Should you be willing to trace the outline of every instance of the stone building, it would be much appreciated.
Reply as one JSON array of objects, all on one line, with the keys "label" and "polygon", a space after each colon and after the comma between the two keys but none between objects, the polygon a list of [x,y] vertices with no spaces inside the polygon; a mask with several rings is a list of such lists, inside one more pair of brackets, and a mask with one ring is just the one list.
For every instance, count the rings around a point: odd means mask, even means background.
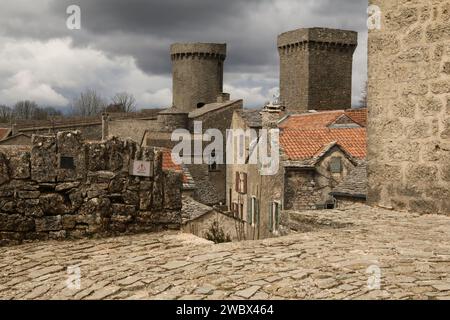
[{"label": "stone building", "polygon": [[450,214],[450,25],[449,20],[450,5],[449,1],[370,0],[370,4],[379,7],[380,29],[375,28],[369,32],[368,54],[369,78],[368,100],[369,116],[368,139],[368,202],[373,205],[422,213],[433,213]]},{"label": "stone building", "polygon": [[353,54],[357,46],[357,32],[320,28],[310,28],[308,29],[299,29],[283,33],[278,36],[278,49],[280,57],[280,90],[281,100],[289,112],[295,113],[313,110],[347,109],[351,107],[352,70]]},{"label": "stone building", "polygon": [[330,194],[335,200],[335,207],[339,209],[346,209],[355,205],[356,204],[365,204],[367,200],[367,168],[366,161],[362,161],[344,178],[342,182],[335,187]]},{"label": "stone building", "polygon": [[248,155],[246,162],[230,165],[227,169],[227,204],[235,216],[246,222],[245,233],[247,239],[263,238],[279,234],[279,219],[281,210],[288,209],[298,210],[333,207],[336,201],[329,193],[366,157],[366,138],[367,110],[351,110],[352,58],[357,45],[357,32],[319,28],[291,30],[278,36],[278,48],[280,56],[280,105],[278,111],[276,105],[268,105],[262,110],[236,111],[230,128],[242,130],[280,128],[281,163],[278,172],[273,175],[262,175],[258,164],[251,164],[247,161],[252,152],[252,141],[245,139],[245,149]]},{"label": "stone building", "polygon": [[218,230],[223,233],[224,240],[238,241],[243,239],[242,227],[244,226],[244,222],[230,214],[223,211],[215,207],[211,207],[198,202],[189,196],[183,196],[182,207],[182,226],[181,230],[188,233],[191,233],[200,237],[207,238],[207,232],[211,233],[213,223],[217,223]]},{"label": "stone building", "polygon": [[[282,210],[304,210],[335,207],[335,200],[329,193],[348,176],[356,173],[355,168],[366,156],[366,129],[367,109],[347,110],[326,111],[282,116],[282,112],[278,113],[272,112],[279,120],[274,123],[280,130],[280,165],[277,175],[262,175],[257,164],[248,163],[231,165],[227,170],[227,184],[228,194],[227,203],[235,216],[247,223],[244,227],[246,239],[257,239],[279,234],[279,218]],[[267,110],[246,110],[234,113],[232,128],[246,130],[264,128],[274,124],[265,114]],[[250,141],[246,139],[245,150],[251,150]]]},{"label": "stone building", "polygon": [[[226,57],[226,45],[222,44],[192,43],[194,44],[174,44],[171,48],[171,56],[173,67],[173,106],[158,113],[157,120],[150,124],[143,133],[141,141],[142,146],[158,146],[172,149],[179,141],[172,141],[172,132],[177,129],[184,129],[188,131],[193,139],[201,139],[201,145],[205,146],[210,143],[193,134],[203,134],[210,129],[218,129],[226,138],[226,130],[230,128],[233,112],[243,108],[243,100],[231,100],[229,94],[222,92],[223,86],[223,64]],[[193,197],[200,202],[209,205],[225,203],[226,195],[226,165],[218,163],[211,165],[207,163],[210,159],[203,159],[203,163],[194,165],[194,159],[203,156],[191,153],[191,164],[184,164],[191,174],[196,186]],[[195,132],[195,122],[201,125],[200,132]],[[226,150],[224,141],[222,150]]]},{"label": "stone building", "polygon": [[[58,139],[57,131],[74,126],[86,128],[88,134],[108,145],[119,137],[123,139],[131,138],[138,151],[156,148],[161,156],[161,167],[168,177],[179,177],[180,185],[169,190],[163,187],[164,192],[184,195],[194,202],[205,204],[214,209],[186,220],[185,227],[197,233],[213,220],[220,220],[228,233],[235,224],[234,239],[257,239],[279,234],[279,212],[284,209],[297,210],[331,206],[329,193],[345,178],[365,155],[365,140],[366,110],[349,110],[351,98],[351,78],[352,56],[357,44],[356,32],[318,28],[293,30],[278,37],[278,46],[280,57],[280,89],[283,108],[278,104],[267,105],[263,110],[243,110],[243,100],[230,100],[230,95],[223,92],[223,74],[226,51],[226,44],[203,43],[173,44],[170,53],[173,69],[173,102],[171,107],[146,115],[119,117],[113,114],[105,115],[91,123],[86,122],[61,124],[56,128],[34,126],[20,129],[22,134],[39,133],[46,129],[54,135],[45,139]],[[276,175],[262,175],[260,164],[248,164],[248,159],[241,164],[221,164],[214,149],[200,164],[193,161],[203,157],[203,148],[211,142],[207,139],[213,128],[225,138],[229,129],[281,129],[281,165]],[[201,143],[202,155],[188,150],[185,155],[192,161],[176,166],[170,158],[170,151],[179,141],[172,141],[172,134],[178,128],[193,137],[192,144]],[[112,153],[104,159],[93,153],[79,152],[76,165],[85,163],[88,156],[92,164],[120,156],[122,152],[111,147]],[[135,205],[134,211],[122,219],[133,222],[132,217],[144,210],[136,205],[121,202],[116,204]],[[225,203],[231,212],[231,216],[212,206]],[[245,140],[245,148],[249,154],[255,151],[251,140]],[[163,209],[177,210],[179,201],[172,204],[164,202]],[[115,199],[105,188],[98,194]],[[226,159],[226,140],[221,144]],[[144,199],[139,199],[139,206],[146,203]],[[32,150],[37,150],[34,142],[32,137]],[[100,152],[101,146],[97,145],[94,149]],[[160,192],[159,187],[151,191]],[[129,230],[122,225],[122,231]],[[60,229],[52,231],[72,231]],[[42,165],[48,166],[44,159]],[[175,225],[171,219],[169,225]],[[84,186],[84,179],[79,185]]]}]

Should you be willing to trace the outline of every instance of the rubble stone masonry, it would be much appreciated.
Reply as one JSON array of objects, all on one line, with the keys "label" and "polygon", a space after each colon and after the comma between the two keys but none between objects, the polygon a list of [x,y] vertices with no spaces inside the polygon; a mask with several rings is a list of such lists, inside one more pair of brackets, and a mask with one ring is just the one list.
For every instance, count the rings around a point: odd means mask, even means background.
[{"label": "rubble stone masonry", "polygon": [[368,200],[370,204],[385,207],[422,213],[450,214],[450,1],[444,0],[371,0],[370,4],[379,6],[381,10],[381,29],[370,30],[368,47],[369,61],[369,79],[368,102],[369,109],[368,146],[368,169],[369,187]]},{"label": "rubble stone masonry", "polygon": [[[181,224],[181,174],[162,170],[162,153],[157,149],[139,146],[133,141],[114,138],[101,142],[84,142],[79,131],[72,132],[60,132],[55,136],[47,136],[33,135],[31,148],[14,146],[0,148],[0,245],[20,243],[29,240],[39,240],[73,238],[80,238],[90,236],[102,236],[147,231],[159,231],[169,229],[179,229]],[[129,173],[132,160],[144,160],[154,164],[152,177],[142,177],[134,176]]]}]

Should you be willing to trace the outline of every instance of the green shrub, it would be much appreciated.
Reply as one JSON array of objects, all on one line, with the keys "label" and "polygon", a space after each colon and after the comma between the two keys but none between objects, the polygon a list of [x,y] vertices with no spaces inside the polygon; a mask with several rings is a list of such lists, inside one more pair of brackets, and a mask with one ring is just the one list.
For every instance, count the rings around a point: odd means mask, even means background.
[{"label": "green shrub", "polygon": [[231,242],[231,239],[229,234],[225,234],[223,230],[219,225],[218,221],[216,219],[211,225],[209,229],[205,233],[205,237],[206,239],[214,242],[215,243],[220,243]]}]

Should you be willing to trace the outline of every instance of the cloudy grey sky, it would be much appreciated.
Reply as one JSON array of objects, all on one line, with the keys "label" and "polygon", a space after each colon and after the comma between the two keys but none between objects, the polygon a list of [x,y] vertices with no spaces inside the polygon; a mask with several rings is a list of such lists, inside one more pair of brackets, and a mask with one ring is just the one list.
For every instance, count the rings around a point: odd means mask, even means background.
[{"label": "cloudy grey sky", "polygon": [[[366,0],[159,0],[0,0],[0,104],[14,104],[17,100],[32,99],[42,105],[65,106],[80,92],[87,88],[95,88],[105,99],[120,91],[126,91],[135,95],[140,108],[161,107],[171,105],[171,71],[169,53],[169,45],[174,42],[227,42],[228,54],[225,66],[225,91],[230,92],[233,98],[243,98],[247,107],[258,106],[271,98],[278,85],[278,54],[276,48],[276,38],[279,33],[301,27],[329,27],[359,31],[359,45],[354,57],[353,100],[356,104],[366,79],[367,51]],[[66,10],[71,3],[81,7],[81,30],[69,30],[66,26],[67,15]]]}]

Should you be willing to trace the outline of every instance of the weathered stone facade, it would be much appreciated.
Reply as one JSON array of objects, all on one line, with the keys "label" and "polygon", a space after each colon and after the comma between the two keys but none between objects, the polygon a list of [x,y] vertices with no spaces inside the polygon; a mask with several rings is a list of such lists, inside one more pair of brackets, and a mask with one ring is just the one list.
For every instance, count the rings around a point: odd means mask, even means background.
[{"label": "weathered stone facade", "polygon": [[[284,208],[288,210],[301,210],[318,209],[326,208],[327,204],[331,203],[330,191],[341,182],[356,166],[356,162],[345,154],[340,147],[335,146],[325,154],[321,160],[313,167],[309,168],[292,166],[286,165],[284,169],[285,170],[284,185]],[[336,158],[341,160],[342,171],[338,173],[332,173],[330,170],[330,162]]]},{"label": "weathered stone facade", "polygon": [[320,28],[311,28],[309,29],[299,29],[283,33],[278,36],[278,47],[280,58],[280,97],[289,112],[304,112],[308,110],[326,110],[351,108],[352,69],[353,54],[357,45],[357,32]]},{"label": "weathered stone facade", "polygon": [[183,219],[182,232],[191,233],[199,237],[207,238],[206,233],[211,231],[213,223],[217,223],[224,236],[228,236],[231,241],[243,240],[239,231],[242,227],[244,223],[240,220],[232,216],[221,211],[220,208],[207,206],[196,201],[189,196],[183,196],[183,200],[182,215]]},{"label": "weathered stone facade", "polygon": [[[29,240],[76,238],[88,236],[99,236],[142,231],[156,231],[179,228],[181,224],[181,174],[162,170],[162,154],[158,149],[141,147],[131,140],[121,140],[113,138],[103,142],[84,142],[80,132],[60,132],[55,136],[43,136],[33,135],[31,151],[28,147],[3,147],[0,151],[0,244],[18,243]],[[129,173],[132,160],[148,161],[154,165],[151,177],[137,177]]]},{"label": "weathered stone facade", "polygon": [[369,108],[368,147],[368,177],[369,181],[368,200],[370,204],[390,208],[426,213],[450,214],[450,55],[450,27],[449,18],[450,4],[448,0],[371,0],[371,4],[379,6],[381,10],[381,30],[371,30],[369,36],[369,81],[368,100]]}]

